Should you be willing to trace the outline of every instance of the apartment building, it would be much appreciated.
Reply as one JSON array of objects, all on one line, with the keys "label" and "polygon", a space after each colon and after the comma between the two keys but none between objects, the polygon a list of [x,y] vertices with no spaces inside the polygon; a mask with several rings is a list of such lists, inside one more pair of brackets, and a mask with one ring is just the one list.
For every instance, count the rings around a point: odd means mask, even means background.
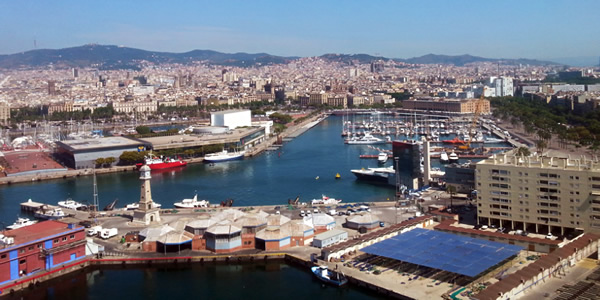
[{"label": "apartment building", "polygon": [[476,111],[478,103],[480,100],[480,112],[484,114],[490,113],[490,103],[488,100],[468,99],[421,99],[417,100],[407,100],[402,102],[403,108],[416,110],[435,111],[439,111],[459,113],[473,113]]},{"label": "apartment building", "polygon": [[563,157],[551,157],[543,156],[521,157],[506,154],[497,155],[477,163],[475,178],[478,195],[478,223],[523,230],[528,232],[545,233],[550,232],[555,235],[563,235],[576,230],[582,230],[586,232],[600,232],[600,162],[597,158],[593,160],[583,157],[575,159]]}]

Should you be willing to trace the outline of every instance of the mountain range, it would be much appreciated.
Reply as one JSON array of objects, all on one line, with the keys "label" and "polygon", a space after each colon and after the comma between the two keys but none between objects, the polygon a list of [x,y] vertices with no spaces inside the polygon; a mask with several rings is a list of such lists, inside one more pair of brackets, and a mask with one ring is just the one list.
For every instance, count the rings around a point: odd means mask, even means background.
[{"label": "mountain range", "polygon": [[[8,55],[0,55],[0,68],[10,68],[33,67],[52,65],[59,67],[96,67],[100,69],[131,69],[138,70],[143,62],[158,63],[177,63],[186,64],[198,61],[202,61],[217,65],[247,67],[260,65],[279,64],[286,63],[299,58],[270,55],[266,53],[225,53],[209,50],[197,50],[181,53],[161,52],[111,45],[88,44],[82,46],[59,49],[39,49]],[[326,54],[319,57],[329,61],[336,61],[350,64],[354,62],[367,63],[376,60],[391,60],[413,64],[449,64],[460,66],[474,62],[501,62],[505,64],[555,65],[558,63],[529,59],[500,59],[486,58],[469,55],[461,55],[455,56],[428,54],[423,56],[406,59],[390,58],[365,54]]]}]

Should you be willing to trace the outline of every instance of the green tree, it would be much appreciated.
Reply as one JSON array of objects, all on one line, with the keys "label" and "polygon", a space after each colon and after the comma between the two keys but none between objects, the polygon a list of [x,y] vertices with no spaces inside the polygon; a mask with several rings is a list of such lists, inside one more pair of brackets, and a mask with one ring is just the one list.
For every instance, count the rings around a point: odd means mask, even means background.
[{"label": "green tree", "polygon": [[446,187],[446,191],[449,195],[450,193],[450,208],[452,211],[453,207],[453,198],[457,191],[456,187],[451,185],[447,185]]},{"label": "green tree", "polygon": [[95,162],[96,168],[102,167],[105,163],[105,158],[98,158],[93,162]]},{"label": "green tree", "polygon": [[152,131],[149,127],[145,126],[138,126],[134,129],[139,133],[137,134],[142,134],[140,135],[151,133]]},{"label": "green tree", "polygon": [[547,144],[545,140],[544,140],[541,139],[536,141],[536,147],[539,153],[539,155],[542,155],[544,150],[545,149],[547,148]]},{"label": "green tree", "polygon": [[274,113],[269,116],[270,120],[271,119],[276,123],[282,124],[286,124],[292,121],[293,119],[290,115],[278,113]]},{"label": "green tree", "polygon": [[137,163],[143,163],[144,161],[144,157],[146,156],[147,152],[147,151],[138,152],[136,151],[124,151],[122,155],[119,158],[119,164],[124,165],[133,165]]},{"label": "green tree", "polygon": [[519,147],[516,152],[518,156],[530,156],[531,154],[529,148],[525,147]]},{"label": "green tree", "polygon": [[103,160],[105,160],[104,163],[108,167],[112,166],[112,163],[113,165],[116,161],[116,158],[114,157],[108,157]]}]

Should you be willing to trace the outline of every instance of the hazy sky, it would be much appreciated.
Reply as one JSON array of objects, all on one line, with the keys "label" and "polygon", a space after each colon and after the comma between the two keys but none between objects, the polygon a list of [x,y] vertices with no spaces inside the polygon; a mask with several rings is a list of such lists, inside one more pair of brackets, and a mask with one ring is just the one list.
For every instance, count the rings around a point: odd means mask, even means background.
[{"label": "hazy sky", "polygon": [[210,49],[225,52],[265,52],[277,55],[294,56],[310,56],[328,53],[364,53],[389,57],[407,58],[431,53],[455,55],[466,53],[479,56],[499,58],[517,58],[522,57],[543,59],[561,57],[600,56],[600,0],[555,1],[551,0],[472,0],[352,1],[305,0],[301,1],[213,1],[130,1],[65,1],[22,1],[0,0],[0,54],[8,54],[34,49],[34,38],[38,48],[62,48],[91,43],[120,45],[151,50],[183,52],[195,49]]}]

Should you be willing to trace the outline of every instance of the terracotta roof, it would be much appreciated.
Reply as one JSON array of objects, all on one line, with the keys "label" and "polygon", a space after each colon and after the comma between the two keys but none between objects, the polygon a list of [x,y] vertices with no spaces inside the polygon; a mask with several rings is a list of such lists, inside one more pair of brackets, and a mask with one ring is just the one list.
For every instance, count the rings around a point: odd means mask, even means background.
[{"label": "terracotta roof", "polygon": [[523,281],[527,281],[540,273],[540,270],[547,269],[555,265],[561,260],[566,258],[578,250],[583,248],[591,243],[600,239],[600,235],[588,233],[586,233],[570,243],[541,258],[535,262],[514,273],[509,275],[500,281],[488,287],[479,293],[473,296],[474,299],[484,300],[493,299],[497,299],[499,296],[508,292],[519,285]]},{"label": "terracotta roof", "polygon": [[40,242],[46,239],[51,236],[56,235],[70,231],[76,229],[83,230],[83,227],[77,226],[73,229],[68,229],[68,224],[62,222],[51,220],[47,220],[49,221],[44,221],[28,226],[12,230],[5,231],[3,234],[8,237],[14,237],[14,243],[11,247],[18,245],[27,243],[39,240]]}]

